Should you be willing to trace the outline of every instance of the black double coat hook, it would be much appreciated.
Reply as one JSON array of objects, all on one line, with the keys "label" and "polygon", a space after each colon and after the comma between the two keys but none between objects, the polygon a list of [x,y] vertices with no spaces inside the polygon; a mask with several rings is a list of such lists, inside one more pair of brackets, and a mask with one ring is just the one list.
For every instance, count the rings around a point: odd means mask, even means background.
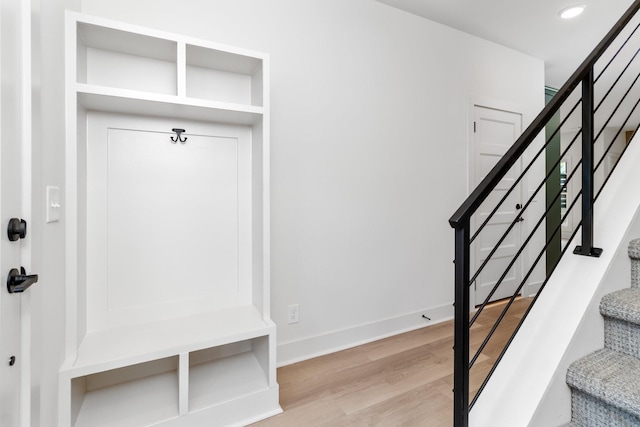
[{"label": "black double coat hook", "polygon": [[175,128],[173,128],[172,131],[176,133],[176,138],[172,137],[171,136],[171,140],[173,143],[177,143],[179,141],[184,144],[187,140],[188,138],[186,137],[182,138],[181,135],[184,131],[185,133],[185,129]]}]

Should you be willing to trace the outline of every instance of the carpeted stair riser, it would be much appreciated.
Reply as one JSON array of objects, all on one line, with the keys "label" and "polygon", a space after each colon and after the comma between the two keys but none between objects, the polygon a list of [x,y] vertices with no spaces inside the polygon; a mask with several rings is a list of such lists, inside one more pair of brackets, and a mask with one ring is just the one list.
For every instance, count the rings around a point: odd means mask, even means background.
[{"label": "carpeted stair riser", "polygon": [[605,329],[604,327],[605,337],[604,342],[605,348],[620,352],[640,359],[640,329],[638,325],[616,319],[608,318],[605,321]]},{"label": "carpeted stair riser", "polygon": [[572,397],[571,401],[572,413],[572,422],[564,427],[636,427],[640,426],[640,418],[635,417],[590,395],[578,390],[572,390]]},{"label": "carpeted stair riser", "polygon": [[636,289],[640,288],[640,239],[636,239],[631,241],[628,247],[628,255],[631,260],[631,288]]},{"label": "carpeted stair riser", "polygon": [[605,347],[614,350],[639,358],[640,358],[640,290],[627,288],[607,295],[602,298],[600,306],[600,311],[605,319],[604,325],[605,327]]},{"label": "carpeted stair riser", "polygon": [[640,260],[632,259],[631,262],[631,288],[634,289],[640,289]]}]

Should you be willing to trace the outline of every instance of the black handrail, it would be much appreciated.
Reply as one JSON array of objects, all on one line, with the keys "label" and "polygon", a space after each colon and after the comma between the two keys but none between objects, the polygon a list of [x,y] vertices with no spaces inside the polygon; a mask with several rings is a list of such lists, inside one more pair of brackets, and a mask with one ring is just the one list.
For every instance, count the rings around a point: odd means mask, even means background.
[{"label": "black handrail", "polygon": [[[576,247],[573,253],[590,256],[599,256],[602,250],[593,246],[593,204],[599,193],[595,195],[594,170],[599,167],[603,159],[596,163],[594,156],[594,144],[614,115],[631,89],[627,91],[601,130],[596,134],[594,127],[594,115],[638,54],[638,50],[595,108],[594,84],[608,68],[639,28],[640,23],[634,28],[601,72],[596,77],[594,67],[640,9],[640,0],[636,0],[555,95],[463,203],[449,220],[451,227],[455,229],[455,305],[454,366],[454,427],[467,427],[470,408],[484,388],[497,365],[493,365],[470,405],[469,387],[470,353],[470,286],[512,228],[508,228],[482,265],[472,275],[470,265],[470,245],[531,166],[527,167],[482,225],[472,234],[470,221],[476,212],[529,147],[580,85],[582,90],[581,100],[571,110],[571,115],[578,104],[582,104],[582,126],[570,145],[581,135],[582,157],[578,163],[582,171],[582,188],[560,221],[564,222],[581,197],[581,219],[571,236],[571,241],[580,227],[582,234],[581,245]],[[496,330],[511,305],[554,238],[559,238],[560,224],[558,224],[522,281],[473,357],[475,361]],[[549,207],[537,223],[535,228],[513,258],[491,292],[497,288],[549,213]],[[559,202],[560,193],[564,190],[576,171],[576,167],[550,204]],[[499,362],[523,321],[523,317],[498,357]],[[559,259],[552,265],[540,289],[544,288]],[[550,171],[537,188],[536,193],[550,180]],[[534,162],[551,141],[552,135],[534,158]],[[473,318],[473,323],[488,302],[489,296]],[[621,128],[605,151],[605,157],[622,129]],[[640,101],[640,98],[625,121],[624,127]],[[566,247],[561,250],[560,257],[567,251]],[[566,117],[555,132],[565,123]],[[559,158],[553,167],[559,166]],[[563,151],[563,157],[570,146]],[[521,213],[530,205],[526,204]],[[606,176],[603,185],[609,180]],[[538,292],[532,301],[537,300]]]}]

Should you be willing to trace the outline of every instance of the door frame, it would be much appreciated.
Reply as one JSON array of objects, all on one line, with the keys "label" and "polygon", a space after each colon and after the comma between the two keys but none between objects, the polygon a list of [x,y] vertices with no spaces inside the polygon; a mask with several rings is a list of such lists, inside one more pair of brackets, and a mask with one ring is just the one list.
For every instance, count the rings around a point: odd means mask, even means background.
[{"label": "door frame", "polygon": [[[524,105],[494,98],[481,96],[472,96],[467,98],[467,190],[466,195],[470,195],[477,185],[474,181],[475,171],[475,132],[474,128],[475,116],[475,108],[478,107],[508,112],[521,115],[522,121],[521,133],[526,128],[525,123],[528,123]],[[471,311],[475,311],[476,299],[475,285],[470,287],[470,293],[469,302]],[[523,198],[526,197],[527,177],[525,176],[521,182],[521,189]],[[520,229],[520,236],[521,242],[523,230],[528,229],[528,221],[526,215]],[[470,265],[472,268],[475,264],[475,255],[474,251],[470,251]],[[526,247],[522,254],[522,259],[529,259],[528,249]],[[523,294],[525,288],[523,287]]]}]

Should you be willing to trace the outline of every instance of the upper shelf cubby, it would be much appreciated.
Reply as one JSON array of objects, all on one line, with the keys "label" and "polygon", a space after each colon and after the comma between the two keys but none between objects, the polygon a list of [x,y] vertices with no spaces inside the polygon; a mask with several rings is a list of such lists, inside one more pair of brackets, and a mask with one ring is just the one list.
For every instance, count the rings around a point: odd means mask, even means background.
[{"label": "upper shelf cubby", "polygon": [[169,95],[177,95],[177,41],[170,40],[84,23],[78,23],[77,53],[78,57],[77,66],[77,82],[91,85],[134,90]]},{"label": "upper shelf cubby", "polygon": [[127,25],[116,26],[104,24],[99,18],[77,22],[76,83],[101,91],[113,89],[136,91],[142,94],[175,96],[177,103],[200,105],[204,101],[239,106],[240,110],[253,107],[263,107],[265,103],[264,71],[266,58],[262,54],[153,30],[142,29],[136,33],[136,27]]},{"label": "upper shelf cubby", "polygon": [[188,97],[259,106],[263,106],[262,93],[262,62],[259,58],[251,57],[195,45],[186,44],[186,96]]}]

